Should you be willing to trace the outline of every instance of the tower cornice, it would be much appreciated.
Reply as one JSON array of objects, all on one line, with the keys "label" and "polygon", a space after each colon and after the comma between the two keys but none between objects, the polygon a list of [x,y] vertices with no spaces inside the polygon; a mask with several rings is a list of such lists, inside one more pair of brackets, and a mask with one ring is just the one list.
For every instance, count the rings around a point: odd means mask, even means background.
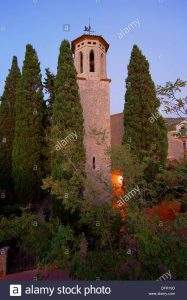
[{"label": "tower cornice", "polygon": [[96,35],[82,34],[84,35],[82,35],[75,39],[71,42],[72,48],[73,53],[74,53],[75,47],[76,44],[83,41],[83,40],[88,39],[95,40],[99,40],[105,47],[107,53],[108,47],[109,49],[109,45],[106,41],[102,36]]}]

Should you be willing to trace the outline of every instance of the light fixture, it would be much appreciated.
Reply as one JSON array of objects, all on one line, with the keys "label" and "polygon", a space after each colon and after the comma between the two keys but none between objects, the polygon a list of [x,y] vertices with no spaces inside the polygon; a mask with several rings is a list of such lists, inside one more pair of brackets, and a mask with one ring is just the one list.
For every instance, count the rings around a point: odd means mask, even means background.
[{"label": "light fixture", "polygon": [[117,179],[119,184],[122,185],[123,181],[123,176],[119,175]]}]

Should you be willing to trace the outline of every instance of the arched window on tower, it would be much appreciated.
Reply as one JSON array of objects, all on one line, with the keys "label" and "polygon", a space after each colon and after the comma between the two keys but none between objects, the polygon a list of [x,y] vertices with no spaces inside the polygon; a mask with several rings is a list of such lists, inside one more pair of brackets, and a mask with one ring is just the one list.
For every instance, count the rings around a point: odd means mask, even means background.
[{"label": "arched window on tower", "polygon": [[104,55],[102,52],[100,59],[100,64],[101,76],[104,76]]},{"label": "arched window on tower", "polygon": [[83,73],[83,54],[84,53],[80,52],[80,73]]},{"label": "arched window on tower", "polygon": [[90,68],[90,72],[95,72],[95,67],[94,56],[94,52],[95,51],[91,50],[89,56]]}]

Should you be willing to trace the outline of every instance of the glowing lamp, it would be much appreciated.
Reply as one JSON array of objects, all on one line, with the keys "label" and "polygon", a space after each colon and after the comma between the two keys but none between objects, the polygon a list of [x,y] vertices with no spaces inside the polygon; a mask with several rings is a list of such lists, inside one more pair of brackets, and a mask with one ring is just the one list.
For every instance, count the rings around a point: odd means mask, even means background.
[{"label": "glowing lamp", "polygon": [[123,176],[120,175],[120,177],[119,175],[117,179],[119,184],[122,185],[123,181]]}]

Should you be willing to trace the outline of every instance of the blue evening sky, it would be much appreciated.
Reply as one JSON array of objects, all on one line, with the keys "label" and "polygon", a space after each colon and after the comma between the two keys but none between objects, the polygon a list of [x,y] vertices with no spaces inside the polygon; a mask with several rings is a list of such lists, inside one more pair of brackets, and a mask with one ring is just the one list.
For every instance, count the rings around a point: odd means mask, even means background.
[{"label": "blue evening sky", "polygon": [[[149,60],[151,73],[155,84],[162,84],[170,80],[175,80],[178,76],[182,79],[187,80],[187,0],[65,0],[0,0],[0,94],[2,94],[4,83],[11,61],[13,55],[17,55],[20,67],[22,66],[26,44],[31,43],[36,49],[41,63],[41,67],[43,75],[46,67],[50,67],[51,71],[56,72],[58,53],[59,47],[61,40],[65,38],[71,40],[82,34],[84,25],[87,25],[90,17],[95,34],[102,35],[107,40],[110,45],[108,56],[108,76],[112,79],[111,86],[111,112],[115,113],[123,111],[124,85],[124,81],[127,75],[127,66],[133,44],[136,43],[142,50],[144,54]],[[136,21],[137,17],[140,23],[140,27],[136,25],[120,40],[118,33],[132,22]],[[63,31],[64,24],[69,24],[71,30]]]}]

